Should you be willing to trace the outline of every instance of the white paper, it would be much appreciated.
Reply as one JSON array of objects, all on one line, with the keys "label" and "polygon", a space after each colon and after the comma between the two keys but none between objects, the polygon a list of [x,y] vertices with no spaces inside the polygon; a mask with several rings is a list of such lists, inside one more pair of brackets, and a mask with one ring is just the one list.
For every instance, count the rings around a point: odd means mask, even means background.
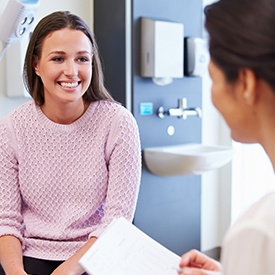
[{"label": "white paper", "polygon": [[151,238],[125,219],[123,218],[119,218],[112,222],[106,230],[80,260],[80,264],[88,274],[93,275],[155,275],[177,275],[176,269],[179,265],[180,257],[163,246]]}]

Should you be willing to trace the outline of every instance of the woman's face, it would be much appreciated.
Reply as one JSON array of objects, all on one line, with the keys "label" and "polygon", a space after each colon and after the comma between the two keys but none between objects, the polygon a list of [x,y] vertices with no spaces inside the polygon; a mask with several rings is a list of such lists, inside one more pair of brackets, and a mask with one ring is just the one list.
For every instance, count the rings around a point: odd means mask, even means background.
[{"label": "woman's face", "polygon": [[253,137],[254,133],[252,117],[251,112],[251,108],[248,107],[244,100],[243,93],[244,84],[240,76],[234,83],[229,83],[226,78],[222,70],[210,59],[209,68],[209,72],[212,79],[212,86],[211,93],[212,101],[214,105],[223,117],[229,127],[231,131],[231,135],[234,140],[242,142],[254,142]]},{"label": "woman's face", "polygon": [[82,97],[90,85],[92,74],[92,46],[88,37],[81,31],[68,29],[66,28],[53,32],[44,39],[42,46],[41,57],[35,65],[35,71],[38,76],[40,76],[44,86],[44,90],[45,104],[55,106],[59,104],[76,103],[83,104]]}]

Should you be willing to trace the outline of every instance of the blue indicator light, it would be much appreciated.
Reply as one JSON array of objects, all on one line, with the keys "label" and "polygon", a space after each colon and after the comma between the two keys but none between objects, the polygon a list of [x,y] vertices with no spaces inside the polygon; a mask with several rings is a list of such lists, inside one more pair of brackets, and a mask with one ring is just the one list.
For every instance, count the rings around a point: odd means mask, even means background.
[{"label": "blue indicator light", "polygon": [[21,3],[24,4],[35,4],[39,2],[39,0],[21,0]]},{"label": "blue indicator light", "polygon": [[149,102],[143,102],[145,103],[140,103],[140,115],[152,115],[153,113],[153,103]]}]

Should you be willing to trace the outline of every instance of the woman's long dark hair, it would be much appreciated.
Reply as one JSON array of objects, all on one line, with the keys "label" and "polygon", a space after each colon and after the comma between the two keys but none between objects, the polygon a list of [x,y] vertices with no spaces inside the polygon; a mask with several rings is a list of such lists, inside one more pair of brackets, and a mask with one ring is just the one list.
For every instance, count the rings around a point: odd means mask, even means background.
[{"label": "woman's long dark hair", "polygon": [[38,106],[42,106],[44,103],[44,87],[40,77],[36,75],[34,68],[34,61],[35,59],[39,60],[41,57],[42,45],[45,38],[52,32],[66,28],[82,31],[87,36],[91,42],[93,53],[92,67],[93,67],[91,83],[86,92],[83,96],[83,100],[88,103],[99,100],[113,100],[112,96],[108,92],[104,85],[104,81],[103,72],[97,45],[93,35],[86,23],[79,17],[67,11],[57,11],[59,12],[54,12],[43,18],[37,25],[32,33],[26,54],[23,73],[25,86]]},{"label": "woman's long dark hair", "polygon": [[255,72],[256,76],[266,81],[272,88],[275,92],[275,0],[221,0],[206,7],[205,12],[206,19],[205,24],[207,30],[209,34],[209,48],[211,57],[214,63],[220,67],[225,74],[227,80],[232,82],[237,79],[240,69],[245,68],[249,68]]}]

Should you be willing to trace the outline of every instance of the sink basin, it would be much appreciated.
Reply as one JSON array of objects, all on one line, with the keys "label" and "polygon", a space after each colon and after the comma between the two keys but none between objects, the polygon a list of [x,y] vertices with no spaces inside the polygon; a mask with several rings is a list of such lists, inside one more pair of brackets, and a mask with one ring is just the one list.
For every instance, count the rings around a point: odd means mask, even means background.
[{"label": "sink basin", "polygon": [[200,174],[207,171],[219,168],[232,161],[233,151],[231,147],[206,145],[198,144],[182,144],[180,145],[165,146],[157,147],[145,148],[143,154],[146,166],[151,173],[161,176],[185,175],[192,174]]}]

